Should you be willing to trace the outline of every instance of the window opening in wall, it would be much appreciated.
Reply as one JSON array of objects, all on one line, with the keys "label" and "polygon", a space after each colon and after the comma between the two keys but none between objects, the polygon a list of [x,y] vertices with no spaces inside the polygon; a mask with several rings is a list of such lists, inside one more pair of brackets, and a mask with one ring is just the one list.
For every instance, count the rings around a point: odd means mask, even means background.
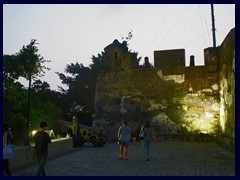
[{"label": "window opening in wall", "polygon": [[118,54],[119,53],[115,52],[115,59],[118,59]]}]

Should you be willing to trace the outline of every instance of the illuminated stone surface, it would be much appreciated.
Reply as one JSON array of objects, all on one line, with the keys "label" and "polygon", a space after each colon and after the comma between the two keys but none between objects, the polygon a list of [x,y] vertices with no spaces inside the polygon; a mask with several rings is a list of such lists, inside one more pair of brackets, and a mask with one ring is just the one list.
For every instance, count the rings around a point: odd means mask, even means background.
[{"label": "illuminated stone surface", "polygon": [[[205,66],[191,66],[185,67],[185,50],[157,51],[154,55],[154,68],[137,68],[136,61],[136,54],[128,52],[121,48],[121,43],[115,41],[105,49],[107,69],[99,74],[96,88],[95,103],[93,126],[99,126],[105,133],[109,132],[111,128],[124,119],[131,121],[138,122],[140,127],[145,120],[150,120],[159,135],[184,134],[194,134],[205,133],[225,138],[216,138],[223,144],[234,147],[235,121],[235,30],[233,28],[220,46],[216,48],[207,48],[204,50],[205,56]],[[124,107],[122,103],[122,97],[129,97],[124,100]]]}]

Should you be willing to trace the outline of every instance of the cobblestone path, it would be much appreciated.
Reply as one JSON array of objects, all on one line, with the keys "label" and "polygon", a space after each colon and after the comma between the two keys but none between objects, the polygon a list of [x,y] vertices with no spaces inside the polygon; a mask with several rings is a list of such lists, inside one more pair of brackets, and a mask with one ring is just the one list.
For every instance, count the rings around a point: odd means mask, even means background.
[{"label": "cobblestone path", "polygon": [[[202,142],[180,141],[163,141],[156,144],[157,145],[151,144],[150,149],[150,161],[145,161],[144,151],[141,142],[134,142],[129,145],[129,159],[126,161],[118,159],[119,153],[119,145],[115,143],[108,143],[101,147],[93,147],[92,144],[83,144],[85,145],[67,154],[57,157],[48,159],[46,165],[47,176],[235,176],[235,158],[234,154],[224,149],[212,142]],[[33,176],[36,171],[36,164],[30,167],[16,171],[14,176]]]}]

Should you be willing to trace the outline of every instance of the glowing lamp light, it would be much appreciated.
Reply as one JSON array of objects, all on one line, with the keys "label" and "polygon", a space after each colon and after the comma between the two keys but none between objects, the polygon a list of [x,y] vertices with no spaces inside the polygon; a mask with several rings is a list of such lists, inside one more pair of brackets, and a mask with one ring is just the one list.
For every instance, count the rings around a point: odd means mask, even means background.
[{"label": "glowing lamp light", "polygon": [[32,132],[32,136],[34,136],[36,134],[37,130],[33,130]]}]

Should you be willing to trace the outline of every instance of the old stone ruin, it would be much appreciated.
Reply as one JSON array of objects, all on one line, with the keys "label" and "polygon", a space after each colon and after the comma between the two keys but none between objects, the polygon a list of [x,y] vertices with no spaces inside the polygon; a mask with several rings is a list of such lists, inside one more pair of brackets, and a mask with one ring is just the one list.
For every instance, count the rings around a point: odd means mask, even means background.
[{"label": "old stone ruin", "polygon": [[[140,68],[136,60],[137,54],[131,52],[116,39],[113,43],[104,48],[105,53],[106,69],[99,73],[96,87],[95,100],[95,105],[93,117],[93,125],[101,128],[103,132],[107,134],[110,140],[117,138],[117,131],[124,119],[128,120],[133,136],[137,137],[140,129],[146,119],[150,121],[158,138],[181,138],[206,141],[213,140],[226,147],[234,151],[235,147],[235,27],[229,33],[221,45],[215,48],[211,47],[204,49],[204,66],[195,66],[194,56],[190,56],[190,62],[189,67],[185,65],[185,49],[165,50],[154,51],[154,67],[144,68]],[[146,57],[145,61],[149,61]]]}]

